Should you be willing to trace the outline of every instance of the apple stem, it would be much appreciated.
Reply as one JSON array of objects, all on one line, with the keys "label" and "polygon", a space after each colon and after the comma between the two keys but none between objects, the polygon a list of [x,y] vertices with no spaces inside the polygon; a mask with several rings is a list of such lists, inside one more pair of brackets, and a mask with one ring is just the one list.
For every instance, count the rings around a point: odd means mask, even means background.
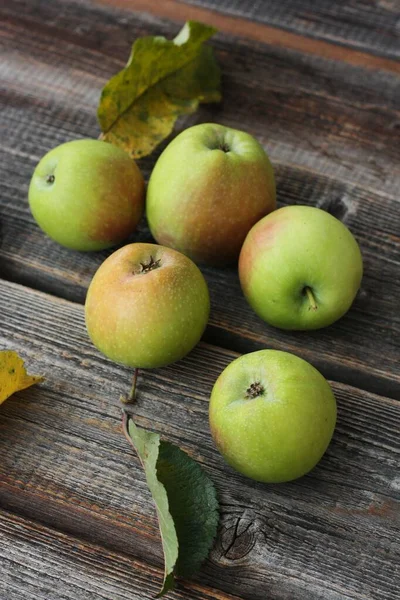
[{"label": "apple stem", "polygon": [[313,311],[317,310],[318,307],[317,306],[316,301],[312,292],[311,288],[307,286],[305,289],[310,306],[309,305],[309,310],[313,310]]},{"label": "apple stem", "polygon": [[137,381],[139,370],[138,368],[135,368],[132,381],[132,385],[130,391],[128,395],[123,395],[120,397],[120,401],[125,404],[130,404],[135,402],[136,398],[136,389]]}]

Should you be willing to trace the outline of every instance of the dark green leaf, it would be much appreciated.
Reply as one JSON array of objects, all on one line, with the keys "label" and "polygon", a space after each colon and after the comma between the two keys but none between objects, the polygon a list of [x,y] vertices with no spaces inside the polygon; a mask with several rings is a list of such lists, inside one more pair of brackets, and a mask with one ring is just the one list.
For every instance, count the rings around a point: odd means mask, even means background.
[{"label": "dark green leaf", "polygon": [[174,575],[189,576],[196,572],[210,551],[216,534],[218,522],[218,503],[213,483],[198,464],[178,447],[161,440],[159,435],[137,427],[126,414],[123,421],[125,434],[137,452],[145,471],[147,482],[156,506],[162,540],[165,562],[164,583],[159,595],[163,595],[174,586]]}]

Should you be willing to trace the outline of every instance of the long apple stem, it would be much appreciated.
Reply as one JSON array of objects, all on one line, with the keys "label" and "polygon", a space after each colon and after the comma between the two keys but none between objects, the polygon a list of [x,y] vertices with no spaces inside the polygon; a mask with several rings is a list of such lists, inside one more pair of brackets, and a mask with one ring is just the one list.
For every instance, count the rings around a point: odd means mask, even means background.
[{"label": "long apple stem", "polygon": [[310,306],[309,305],[309,310],[317,310],[318,306],[317,305],[313,294],[311,288],[307,286],[305,289]]},{"label": "long apple stem", "polygon": [[125,404],[130,404],[135,402],[136,398],[136,389],[137,381],[139,370],[138,368],[135,368],[132,381],[132,385],[130,391],[128,395],[122,395],[120,398],[121,402]]}]

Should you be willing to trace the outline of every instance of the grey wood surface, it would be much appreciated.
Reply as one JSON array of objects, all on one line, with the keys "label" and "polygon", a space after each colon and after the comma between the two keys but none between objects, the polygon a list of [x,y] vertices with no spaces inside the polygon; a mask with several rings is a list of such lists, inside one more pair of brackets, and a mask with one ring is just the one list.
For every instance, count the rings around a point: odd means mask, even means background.
[{"label": "grey wood surface", "polygon": [[[343,1],[330,4],[326,11],[328,2],[321,1],[301,3],[297,0],[282,1],[280,12],[276,11],[278,2],[248,1],[240,2],[235,0],[222,3],[218,0],[165,0],[161,3],[147,0],[96,0],[98,4],[106,6],[110,11],[114,8],[131,10],[146,18],[150,15],[176,21],[188,19],[211,23],[220,30],[241,39],[247,39],[304,53],[349,63],[369,70],[378,69],[400,73],[400,65],[397,59],[398,51],[398,24],[400,11],[397,0],[387,14],[393,13],[393,19],[389,17],[386,22],[390,24],[386,31],[386,35],[383,27],[370,27],[376,18],[371,8],[360,2],[351,2],[346,5]],[[361,21],[370,12],[372,22],[366,26]],[[376,13],[383,13],[383,0],[376,7]],[[352,31],[348,11],[355,13]],[[336,26],[332,29],[329,22],[324,27],[324,21],[330,21],[332,15]],[[311,25],[319,20],[319,24],[315,29]],[[341,39],[334,41],[338,33]],[[359,35],[360,24],[363,32]],[[377,40],[381,48],[377,50]],[[295,27],[296,20],[299,32]],[[279,19],[282,25],[277,25]]]},{"label": "grey wood surface", "polygon": [[[154,508],[138,460],[121,434],[119,395],[127,390],[131,373],[101,356],[90,343],[84,328],[82,305],[90,278],[108,253],[81,254],[67,251],[45,237],[34,223],[27,206],[27,191],[33,167],[47,150],[69,139],[97,136],[96,109],[101,86],[126,62],[132,40],[142,34],[174,36],[186,18],[200,18],[221,29],[212,42],[223,73],[224,104],[201,109],[196,115],[180,122],[178,129],[209,120],[244,129],[255,135],[270,153],[277,175],[279,204],[311,204],[326,209],[347,224],[360,242],[366,267],[362,288],[349,314],[332,327],[314,333],[285,333],[269,327],[253,314],[241,294],[235,269],[204,269],[212,299],[212,315],[202,343],[185,359],[167,368],[144,373],[139,379],[139,399],[133,410],[137,423],[180,445],[204,466],[216,485],[221,504],[221,522],[215,548],[193,582],[182,581],[170,598],[197,600],[395,600],[400,586],[400,384],[399,252],[400,244],[400,104],[398,26],[400,13],[397,0],[328,3],[324,0],[254,2],[231,0],[92,0],[6,0],[0,10],[0,46],[6,60],[0,61],[0,175],[0,347],[17,349],[31,371],[46,374],[45,383],[16,395],[0,407],[0,600],[146,600],[155,594],[162,579],[162,551]],[[334,439],[321,463],[307,476],[290,484],[266,486],[244,478],[228,468],[212,444],[207,421],[208,398],[215,378],[237,354],[268,346],[294,352],[315,364],[331,380],[340,413]],[[161,149],[139,164],[147,179]],[[133,240],[150,240],[144,220]]]},{"label": "grey wood surface", "polygon": [[[10,600],[109,600],[142,600],[146,589],[146,597],[155,597],[159,590],[159,570],[124,554],[112,552],[104,547],[86,542],[24,518],[0,509],[0,558],[2,566],[2,576],[0,580],[0,598]],[[182,582],[177,590],[169,594],[171,600],[183,600],[189,598],[196,600],[234,600],[238,597],[194,583]]]},{"label": "grey wood surface", "polygon": [[[263,45],[240,42],[219,35],[215,44],[224,75],[224,107],[205,108],[188,122],[214,120],[255,133],[270,153],[277,173],[279,202],[317,205],[331,211],[349,226],[360,242],[366,264],[362,290],[349,314],[332,327],[313,334],[286,334],[264,324],[247,305],[240,291],[235,270],[204,270],[211,289],[213,308],[206,340],[244,352],[267,345],[305,353],[326,375],[392,397],[400,397],[400,375],[397,365],[400,348],[400,325],[398,303],[400,284],[398,276],[400,251],[398,183],[400,179],[399,142],[399,79],[392,74],[380,72],[367,73],[354,67]],[[3,36],[12,59],[3,63],[1,74],[8,85],[0,121],[5,134],[0,152],[4,176],[0,184],[0,219],[2,224],[0,254],[0,275],[83,303],[88,283],[106,254],[83,255],[62,249],[43,235],[30,215],[26,200],[29,179],[37,161],[48,149],[68,139],[97,135],[96,104],[102,84],[126,59],[132,37],[139,34],[160,32],[170,35],[179,28],[154,17],[141,18],[135,13],[110,11],[85,3],[76,4],[63,0],[51,5],[38,0],[33,7],[17,1],[8,7]],[[154,162],[155,156],[140,163],[147,177]],[[134,239],[149,239],[145,225]],[[376,352],[376,339],[380,339],[380,353]],[[34,57],[34,69],[26,57]]]},{"label": "grey wood surface", "polygon": [[[302,333],[284,332],[269,326],[256,316],[243,297],[235,268],[221,270],[209,268],[202,269],[209,284],[212,303],[210,322],[205,334],[205,340],[243,352],[259,349],[266,346],[301,353],[319,367],[326,376],[396,398],[400,398],[400,372],[398,368],[400,349],[400,326],[399,311],[400,281],[397,275],[400,267],[400,239],[397,234],[400,220],[400,203],[385,195],[370,192],[361,187],[342,184],[321,176],[291,168],[277,166],[279,204],[294,203],[316,205],[326,209],[340,218],[353,231],[361,246],[365,268],[361,291],[349,313],[334,325],[317,332]],[[0,200],[3,228],[3,240],[0,250],[2,276],[83,303],[87,287],[97,268],[109,253],[81,254],[64,249],[44,236],[32,219],[25,198],[32,165],[12,156],[12,172],[7,179],[12,185],[5,184]],[[146,226],[143,222],[140,231],[131,240],[153,241]],[[3,164],[8,166],[11,162],[10,154]],[[21,169],[14,169],[16,160]],[[376,351],[376,340],[381,351]]]},{"label": "grey wood surface", "polygon": [[[345,61],[334,61],[286,49],[267,42],[261,44],[219,33],[212,43],[223,71],[224,99],[222,106],[204,108],[195,120],[215,119],[233,127],[244,127],[264,144],[275,161],[307,168],[319,173],[397,196],[400,167],[399,133],[400,121],[399,100],[400,85],[398,75],[389,71],[360,69]],[[4,114],[4,138],[6,142],[17,137],[21,146],[18,150],[35,160],[51,145],[72,136],[97,136],[99,132],[96,118],[97,103],[102,86],[127,60],[133,39],[139,35],[163,34],[171,38],[176,34],[185,18],[185,6],[181,4],[180,22],[170,22],[150,14],[112,10],[95,3],[60,0],[52,4],[44,0],[8,2],[4,12],[0,39],[10,58],[1,65],[7,103]],[[32,118],[38,122],[36,138],[25,130]],[[144,165],[151,167],[154,157]]]},{"label": "grey wood surface", "polygon": [[[247,599],[326,598],[354,598],[395,599],[399,578],[400,524],[399,431],[400,403],[334,382],[333,387],[338,403],[338,423],[332,444],[319,465],[309,475],[293,483],[269,486],[253,482],[231,471],[214,448],[208,429],[208,399],[213,383],[223,368],[236,356],[233,352],[202,343],[185,360],[164,369],[147,372],[140,378],[138,403],[133,409],[137,424],[159,431],[165,438],[180,445],[200,462],[215,482],[221,504],[221,525],[217,543],[197,581]],[[161,550],[155,514],[140,465],[120,432],[121,409],[118,400],[129,384],[130,370],[112,364],[94,349],[85,332],[82,306],[11,283],[0,282],[0,310],[5,320],[0,335],[0,349],[13,340],[13,347],[24,356],[31,371],[46,374],[46,380],[41,386],[24,391],[3,405],[0,415],[0,506],[116,552],[121,552],[160,567]]]},{"label": "grey wood surface", "polygon": [[306,0],[298,1],[286,0],[200,0],[186,0],[191,4],[204,7],[271,25],[318,39],[323,38],[347,46],[363,49],[376,54],[400,58],[400,41],[399,37],[400,15],[400,4],[398,0],[361,1],[357,0]]}]

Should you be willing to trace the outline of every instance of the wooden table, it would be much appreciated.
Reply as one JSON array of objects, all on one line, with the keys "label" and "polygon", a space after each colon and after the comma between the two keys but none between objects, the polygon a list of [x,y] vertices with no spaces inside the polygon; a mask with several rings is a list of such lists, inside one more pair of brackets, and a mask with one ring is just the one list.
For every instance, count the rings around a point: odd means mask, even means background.
[{"label": "wooden table", "polygon": [[[204,269],[212,297],[211,321],[201,344],[183,361],[166,368],[145,373],[140,379],[135,421],[183,447],[204,466],[217,487],[221,505],[221,520],[217,543],[197,578],[180,582],[170,599],[329,600],[395,600],[400,586],[399,352],[400,340],[400,206],[399,5],[397,0],[371,2],[314,0],[271,0],[267,2],[200,0],[129,1],[6,0],[2,9],[2,77],[0,215],[0,348],[18,349],[32,372],[46,373],[45,383],[19,394],[0,407],[0,600],[133,600],[154,597],[162,578],[162,553],[154,508],[138,461],[121,434],[119,395],[127,390],[130,372],[103,358],[90,343],[85,332],[82,307],[88,283],[107,253],[83,254],[67,251],[45,237],[33,221],[27,205],[27,189],[34,166],[47,150],[69,139],[97,136],[96,109],[100,88],[126,61],[133,38],[146,34],[175,35],[184,20],[192,18],[216,25],[221,32],[211,41],[223,71],[224,105],[203,107],[195,116],[181,123],[181,127],[209,120],[244,129],[257,136],[270,153],[277,175],[279,204],[308,204],[325,208],[352,229],[361,246],[366,269],[361,290],[350,313],[330,328],[314,333],[284,333],[270,327],[259,320],[242,298],[235,270]],[[314,363],[331,382],[338,402],[338,423],[332,444],[318,467],[305,477],[290,484],[266,486],[245,479],[226,466],[212,444],[207,423],[208,398],[215,378],[237,354],[266,347],[289,350]],[[158,153],[140,164],[147,178]],[[144,223],[134,239],[150,239]]]}]

